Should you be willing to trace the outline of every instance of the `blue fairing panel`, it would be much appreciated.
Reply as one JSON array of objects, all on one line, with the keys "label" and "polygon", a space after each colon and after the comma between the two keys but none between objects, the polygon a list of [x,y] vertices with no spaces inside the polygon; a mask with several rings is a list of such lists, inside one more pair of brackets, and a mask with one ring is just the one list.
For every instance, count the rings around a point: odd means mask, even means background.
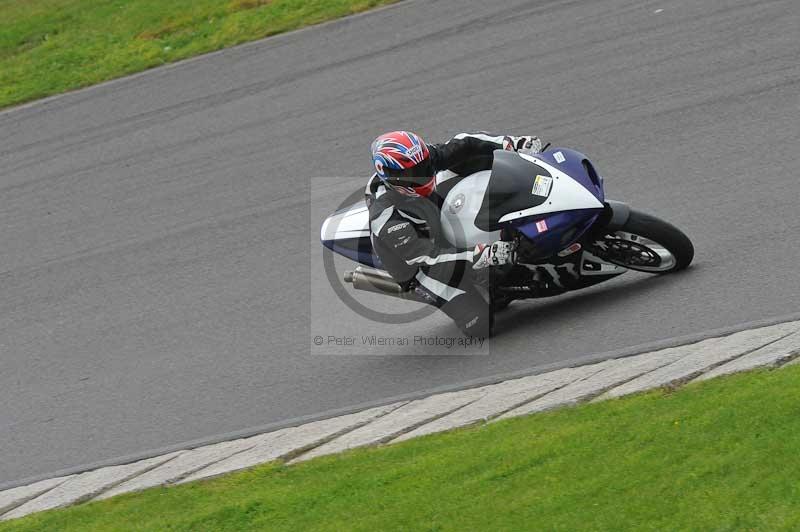
[{"label": "blue fairing panel", "polygon": [[602,204],[604,198],[603,178],[599,175],[587,156],[577,151],[566,148],[553,148],[536,155],[546,162],[558,168],[580,183],[585,188],[591,192]]},{"label": "blue fairing panel", "polygon": [[382,264],[379,258],[373,254],[371,242],[369,237],[337,240],[323,240],[322,244],[329,249],[337,253],[361,264],[381,269],[383,268]]},{"label": "blue fairing panel", "polygon": [[585,209],[551,214],[536,220],[527,219],[513,225],[533,243],[538,256],[552,256],[577,241],[595,221],[599,215],[599,211],[595,209]]}]

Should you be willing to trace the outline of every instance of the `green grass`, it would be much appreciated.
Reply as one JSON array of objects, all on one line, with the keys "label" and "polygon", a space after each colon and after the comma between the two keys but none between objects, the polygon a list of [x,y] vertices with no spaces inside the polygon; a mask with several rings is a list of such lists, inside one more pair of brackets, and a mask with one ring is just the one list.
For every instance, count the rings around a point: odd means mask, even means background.
[{"label": "green grass", "polygon": [[397,0],[0,0],[0,108],[89,85],[192,56],[362,11]]},{"label": "green grass", "polygon": [[800,530],[800,365],[778,371],[749,373],[689,386],[672,393],[658,391],[634,397],[597,403],[430,436],[401,444],[354,451],[289,467],[272,464],[209,481],[120,496],[109,500],[35,515],[0,525],[1,531],[46,530],[209,530],[528,530]]}]

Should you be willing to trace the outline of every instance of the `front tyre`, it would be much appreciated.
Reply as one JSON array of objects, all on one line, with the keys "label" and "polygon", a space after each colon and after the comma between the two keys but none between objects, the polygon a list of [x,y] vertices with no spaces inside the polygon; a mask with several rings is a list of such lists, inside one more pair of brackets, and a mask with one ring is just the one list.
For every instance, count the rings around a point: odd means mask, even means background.
[{"label": "front tyre", "polygon": [[651,215],[631,209],[629,218],[620,229],[612,233],[601,233],[590,241],[589,246],[592,253],[602,259],[626,268],[642,272],[663,274],[678,271],[688,267],[694,256],[693,244],[683,232],[669,223]]}]

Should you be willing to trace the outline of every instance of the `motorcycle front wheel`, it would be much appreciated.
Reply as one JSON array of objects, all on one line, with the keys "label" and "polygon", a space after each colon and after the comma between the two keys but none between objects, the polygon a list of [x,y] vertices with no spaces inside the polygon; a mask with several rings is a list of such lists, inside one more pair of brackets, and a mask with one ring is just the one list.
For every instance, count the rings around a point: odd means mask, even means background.
[{"label": "motorcycle front wheel", "polygon": [[591,253],[608,262],[633,270],[657,274],[671,273],[684,269],[690,265],[694,255],[694,248],[692,242],[682,231],[671,224],[652,215],[631,209],[629,219],[619,230],[592,238],[589,246]]}]

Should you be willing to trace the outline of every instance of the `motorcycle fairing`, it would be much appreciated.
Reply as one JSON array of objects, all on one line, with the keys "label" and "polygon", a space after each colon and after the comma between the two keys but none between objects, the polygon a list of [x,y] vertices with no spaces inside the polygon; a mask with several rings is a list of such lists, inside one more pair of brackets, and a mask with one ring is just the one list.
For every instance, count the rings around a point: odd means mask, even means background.
[{"label": "motorcycle fairing", "polygon": [[584,209],[557,213],[532,220],[528,219],[521,220],[517,223],[512,223],[533,245],[536,259],[554,255],[579,240],[584,233],[593,225],[600,213],[595,209]]},{"label": "motorcycle fairing", "polygon": [[[556,148],[533,156],[500,150],[495,152],[495,158],[505,160],[509,164],[525,170],[508,181],[516,183],[525,174],[526,183],[522,190],[531,190],[537,174],[555,179],[546,197],[531,198],[534,194],[526,194],[527,206],[521,210],[503,214],[498,221],[498,228],[507,225],[515,227],[536,245],[538,254],[556,253],[579,239],[602,211],[604,198],[602,180],[582,153],[563,148]],[[324,246],[359,263],[378,268],[382,267],[380,259],[373,253],[370,238],[368,209],[364,203],[358,203],[333,213],[323,224],[320,237]],[[487,234],[475,224],[469,223],[463,217],[484,199],[481,190],[485,188],[491,172],[485,171],[466,178],[448,192],[442,211],[443,231],[461,235],[465,241],[457,243],[467,248],[475,237],[482,242],[499,239],[499,231],[495,230]],[[452,212],[448,208],[466,186],[461,211]],[[570,200],[556,198],[554,193],[558,185],[559,194],[572,192]],[[575,208],[576,196],[592,208]],[[540,214],[533,214],[530,209],[541,209]],[[445,218],[450,218],[451,223],[447,225]],[[554,203],[547,206],[543,201]],[[532,176],[528,171],[536,171]],[[572,210],[564,209],[572,205]],[[489,212],[497,210],[493,206]]]},{"label": "motorcycle fairing", "polygon": [[369,225],[369,212],[365,203],[360,202],[340,210],[328,217],[324,222],[321,229],[321,241],[324,246],[359,263],[377,268],[383,268],[381,261],[373,252],[370,236]]},{"label": "motorcycle fairing", "polygon": [[[548,201],[554,187],[553,178],[551,172],[531,160],[519,157],[516,153],[497,149],[494,153],[494,160],[481,205],[475,217],[475,225],[480,229],[487,232],[495,231],[501,229],[501,220],[509,213],[517,211],[521,212],[538,207]],[[538,179],[550,180],[550,187],[543,190],[535,190],[534,182]]]},{"label": "motorcycle fairing", "polygon": [[[605,202],[603,178],[597,172],[587,157],[582,153],[566,148],[554,148],[549,150],[542,152],[530,158],[557,168],[571,177],[594,195],[600,203]],[[521,155],[526,158],[531,156]]]},{"label": "motorcycle fairing", "polygon": [[[500,168],[514,165],[522,169],[524,163],[515,163],[514,160],[518,161],[523,160],[533,163],[547,171],[554,178],[547,202],[542,202],[537,205],[523,209],[509,211],[505,213],[496,209],[493,215],[499,215],[498,223],[507,222],[524,218],[534,217],[541,218],[551,213],[569,211],[595,209],[599,213],[604,209],[602,187],[596,187],[590,176],[586,166],[580,163],[571,165],[573,171],[577,172],[574,176],[566,173],[556,165],[552,165],[531,155],[506,152],[504,156],[499,152],[495,152],[495,157],[501,157],[509,162]],[[562,153],[565,162],[560,164],[567,165],[566,156]],[[532,184],[535,176],[529,176],[529,180]],[[577,151],[573,153],[580,155]]]}]

